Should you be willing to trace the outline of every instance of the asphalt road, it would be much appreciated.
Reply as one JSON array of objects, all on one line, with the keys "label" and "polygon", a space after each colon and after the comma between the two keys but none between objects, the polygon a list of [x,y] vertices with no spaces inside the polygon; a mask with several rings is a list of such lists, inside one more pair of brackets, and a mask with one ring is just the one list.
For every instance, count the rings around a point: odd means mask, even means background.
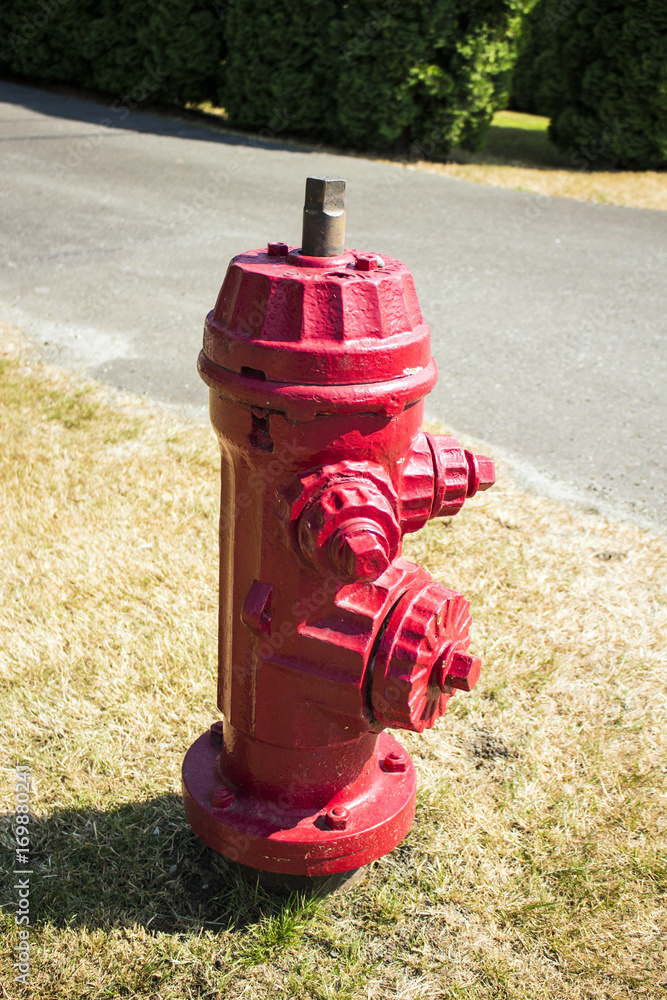
[{"label": "asphalt road", "polygon": [[49,360],[82,368],[91,375],[119,387],[204,410],[207,394],[194,369],[205,315],[213,305],[230,257],[273,240],[299,243],[305,176],[338,175],[347,178],[347,245],[400,258],[412,269],[424,314],[431,324],[440,380],[427,405],[430,415],[509,456],[522,482],[597,510],[652,525],[667,525],[667,365],[665,357],[665,277],[667,273],[667,213],[590,204],[477,185],[408,167],[301,149],[281,143],[279,117],[256,139],[205,129],[193,124],[61,96],[0,82],[1,203],[4,220],[0,281],[0,319],[16,324],[41,346]]}]

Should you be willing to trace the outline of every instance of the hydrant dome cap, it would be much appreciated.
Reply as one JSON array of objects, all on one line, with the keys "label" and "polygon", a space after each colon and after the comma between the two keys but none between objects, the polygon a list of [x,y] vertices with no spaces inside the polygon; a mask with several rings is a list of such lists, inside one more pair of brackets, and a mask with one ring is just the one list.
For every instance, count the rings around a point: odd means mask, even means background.
[{"label": "hydrant dome cap", "polygon": [[205,325],[204,352],[209,360],[228,370],[241,373],[247,368],[272,381],[320,385],[370,383],[405,377],[427,367],[431,360],[429,327],[423,320],[410,270],[399,261],[382,256],[383,267],[369,270],[356,269],[353,252],[346,254],[342,265],[339,258],[329,267],[302,267],[291,264],[288,257],[274,255],[263,249],[242,254],[232,259],[216,304]]}]

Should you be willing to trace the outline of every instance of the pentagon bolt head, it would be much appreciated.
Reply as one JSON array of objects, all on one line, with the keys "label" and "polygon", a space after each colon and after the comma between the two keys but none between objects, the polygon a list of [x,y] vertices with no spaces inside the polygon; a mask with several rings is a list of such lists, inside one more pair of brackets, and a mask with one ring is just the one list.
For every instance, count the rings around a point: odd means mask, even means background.
[{"label": "pentagon bolt head", "polygon": [[479,469],[480,479],[478,489],[480,491],[485,491],[494,485],[496,479],[495,464],[493,460],[489,456],[478,455],[477,460]]},{"label": "pentagon bolt head", "polygon": [[368,254],[360,254],[362,253],[356,255],[355,260],[355,269],[361,271],[365,271],[367,272],[378,268],[378,260],[374,255]]},{"label": "pentagon bolt head", "polygon": [[479,491],[485,491],[495,484],[495,465],[493,460],[487,456],[480,455],[476,455],[469,451],[464,452],[468,468],[468,485],[466,494],[468,498],[472,497]]},{"label": "pentagon bolt head", "polygon": [[376,532],[365,531],[343,532],[336,538],[335,563],[351,580],[376,580],[386,571],[390,563],[386,546]]},{"label": "pentagon bolt head", "polygon": [[267,252],[269,256],[280,257],[286,257],[289,249],[287,244],[280,242],[269,242],[267,246]]},{"label": "pentagon bolt head", "polygon": [[234,793],[223,784],[212,789],[209,794],[210,803],[212,807],[225,809],[230,807],[234,804],[235,798]]},{"label": "pentagon bolt head", "polygon": [[325,817],[325,822],[328,828],[332,830],[345,830],[349,821],[349,812],[344,806],[335,806],[326,812]]},{"label": "pentagon bolt head", "polygon": [[473,689],[479,678],[481,670],[481,660],[469,653],[457,652],[448,668],[448,671],[440,688],[451,687],[468,692]]},{"label": "pentagon bolt head", "polygon": [[405,772],[407,768],[407,761],[405,755],[399,752],[394,751],[387,755],[384,760],[384,770],[393,773]]},{"label": "pentagon bolt head", "polygon": [[210,726],[209,735],[211,743],[215,745],[221,745],[223,734],[223,725],[222,721],[216,721]]}]

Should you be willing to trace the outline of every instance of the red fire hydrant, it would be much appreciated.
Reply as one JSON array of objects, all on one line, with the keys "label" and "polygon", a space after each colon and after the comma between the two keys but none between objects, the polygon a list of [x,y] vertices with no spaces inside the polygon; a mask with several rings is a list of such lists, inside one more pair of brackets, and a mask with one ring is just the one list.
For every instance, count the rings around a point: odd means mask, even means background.
[{"label": "red fire hydrant", "polygon": [[422,433],[423,399],[436,383],[437,373],[411,274],[401,262],[381,255],[344,250],[344,181],[308,178],[301,249],[275,242],[232,259],[214,310],[207,318],[198,371],[210,388],[210,418],[222,445],[218,704],[223,717],[188,750],[182,771],[185,812],[195,832],[217,852],[254,869],[297,875],[330,875],[358,868],[395,848],[412,826],[415,802],[415,770],[409,755],[384,727],[421,731],[432,726],[456,689],[469,691],[479,676],[480,660],[469,653],[470,602],[401,556],[402,535],[419,529],[431,518],[457,514],[467,497],[494,484],[493,461],[463,450],[454,437]]}]

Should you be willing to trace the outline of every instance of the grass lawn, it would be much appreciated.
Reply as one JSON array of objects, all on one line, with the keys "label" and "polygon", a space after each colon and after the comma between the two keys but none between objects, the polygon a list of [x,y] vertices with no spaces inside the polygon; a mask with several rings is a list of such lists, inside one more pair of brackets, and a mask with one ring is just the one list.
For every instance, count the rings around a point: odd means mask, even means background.
[{"label": "grass lawn", "polygon": [[548,138],[547,133],[549,119],[541,116],[510,111],[503,111],[495,114],[487,135],[485,145],[485,155],[510,160],[516,159],[524,161],[526,165],[550,167],[571,167],[570,156],[559,151]]},{"label": "grass lawn", "polygon": [[[296,998],[366,1000],[496,1000],[664,998],[667,985],[666,733],[667,543],[631,525],[610,523],[519,491],[501,467],[498,487],[472,500],[457,518],[433,523],[406,543],[406,553],[473,600],[473,650],[483,658],[483,677],[471,696],[456,695],[443,719],[424,737],[400,733],[418,765],[419,789],[416,823],[401,847],[369,868],[365,881],[347,893],[326,899],[277,899],[243,883],[231,866],[196,839],[183,817],[178,774],[186,747],[215,719],[218,452],[211,429],[45,366],[6,328],[0,332],[2,449],[0,456],[0,669],[4,782],[1,995],[56,1000]],[[15,984],[17,891],[11,826],[16,762],[27,762],[31,772],[30,981],[26,988]]]}]

